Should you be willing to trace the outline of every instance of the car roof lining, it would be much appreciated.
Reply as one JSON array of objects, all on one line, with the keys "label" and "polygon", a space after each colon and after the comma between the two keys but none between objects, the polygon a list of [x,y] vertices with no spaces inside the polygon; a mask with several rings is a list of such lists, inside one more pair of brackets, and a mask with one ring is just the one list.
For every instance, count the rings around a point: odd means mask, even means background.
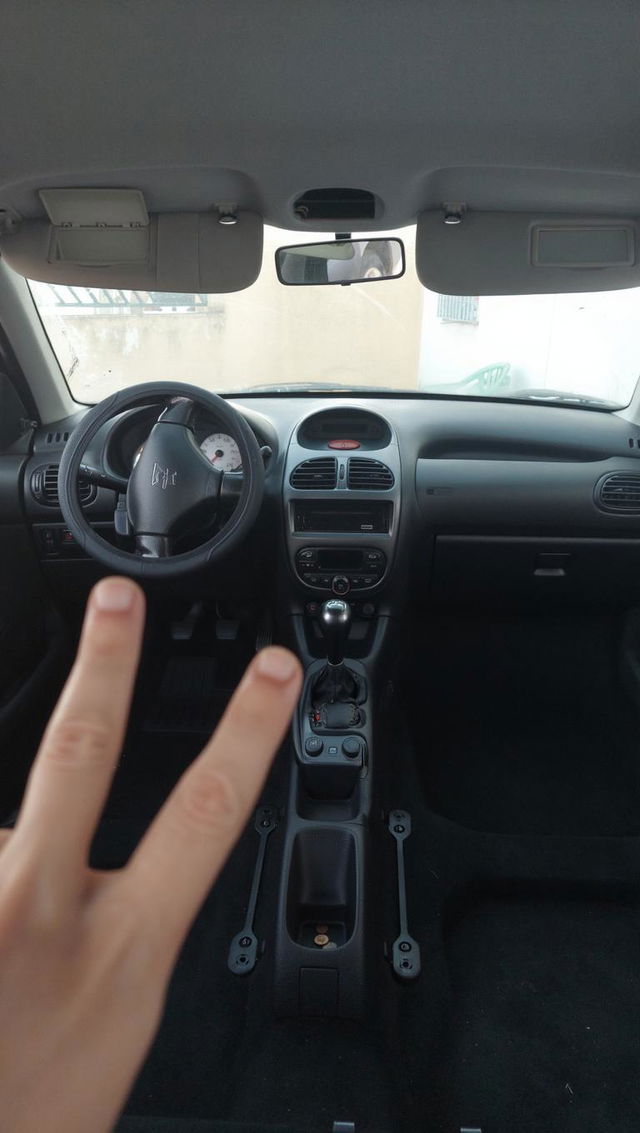
[{"label": "car roof lining", "polygon": [[[212,4],[207,0],[139,0],[133,5],[67,0],[14,0],[4,5],[0,57],[4,113],[0,162],[0,207],[29,218],[43,215],[37,189],[59,185],[114,185],[141,188],[151,211],[202,211],[224,199],[255,211],[276,227],[305,230],[293,213],[294,198],[311,188],[338,185],[370,190],[382,204],[375,222],[351,224],[353,231],[398,228],[452,197],[479,209],[637,212],[640,199],[640,132],[637,128],[637,94],[640,78],[640,7],[625,0],[427,0],[326,0],[321,4],[298,0],[237,0],[232,4]],[[315,230],[334,226],[315,222]]]}]

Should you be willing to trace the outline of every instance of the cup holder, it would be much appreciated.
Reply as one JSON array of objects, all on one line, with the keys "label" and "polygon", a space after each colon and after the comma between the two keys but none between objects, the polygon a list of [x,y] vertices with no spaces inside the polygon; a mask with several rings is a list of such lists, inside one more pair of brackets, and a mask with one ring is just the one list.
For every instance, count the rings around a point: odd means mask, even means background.
[{"label": "cup holder", "polygon": [[315,951],[334,950],[346,944],[354,933],[357,907],[356,852],[355,838],[351,832],[333,827],[301,830],[295,838],[291,859],[287,904],[287,930],[293,942]]}]

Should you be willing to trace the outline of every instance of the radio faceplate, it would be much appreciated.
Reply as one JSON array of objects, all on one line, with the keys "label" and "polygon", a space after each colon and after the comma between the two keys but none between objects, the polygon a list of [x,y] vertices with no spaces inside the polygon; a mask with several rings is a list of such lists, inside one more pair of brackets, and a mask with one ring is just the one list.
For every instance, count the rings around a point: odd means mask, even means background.
[{"label": "radio faceplate", "polygon": [[293,530],[297,533],[320,534],[324,533],[345,534],[388,534],[391,529],[393,513],[393,505],[392,501],[364,499],[352,501],[322,499],[295,501],[293,505]]},{"label": "radio faceplate", "polygon": [[318,590],[327,590],[337,594],[344,595],[354,590],[363,591],[375,587],[384,576],[388,562],[383,551],[375,547],[333,547],[325,546],[306,546],[296,551],[295,566],[297,575],[304,584]]}]

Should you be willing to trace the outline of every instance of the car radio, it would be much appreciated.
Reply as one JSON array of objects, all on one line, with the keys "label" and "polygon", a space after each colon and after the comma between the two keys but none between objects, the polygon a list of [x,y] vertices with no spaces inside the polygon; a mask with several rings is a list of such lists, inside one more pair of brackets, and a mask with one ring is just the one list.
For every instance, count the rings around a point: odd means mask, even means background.
[{"label": "car radio", "polygon": [[366,590],[376,586],[386,571],[386,557],[383,551],[373,547],[351,548],[341,548],[307,546],[298,550],[295,557],[295,564],[298,577],[308,586],[321,590],[328,590],[337,595],[345,596],[352,590]]}]

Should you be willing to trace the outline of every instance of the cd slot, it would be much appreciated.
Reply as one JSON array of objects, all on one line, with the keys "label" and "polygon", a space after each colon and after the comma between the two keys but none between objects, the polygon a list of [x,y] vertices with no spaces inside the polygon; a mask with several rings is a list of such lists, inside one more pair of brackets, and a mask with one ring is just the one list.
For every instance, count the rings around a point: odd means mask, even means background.
[{"label": "cd slot", "polygon": [[294,531],[300,533],[366,534],[389,534],[394,505],[389,501],[361,501],[356,505],[351,502],[299,501],[293,505],[293,523]]}]

